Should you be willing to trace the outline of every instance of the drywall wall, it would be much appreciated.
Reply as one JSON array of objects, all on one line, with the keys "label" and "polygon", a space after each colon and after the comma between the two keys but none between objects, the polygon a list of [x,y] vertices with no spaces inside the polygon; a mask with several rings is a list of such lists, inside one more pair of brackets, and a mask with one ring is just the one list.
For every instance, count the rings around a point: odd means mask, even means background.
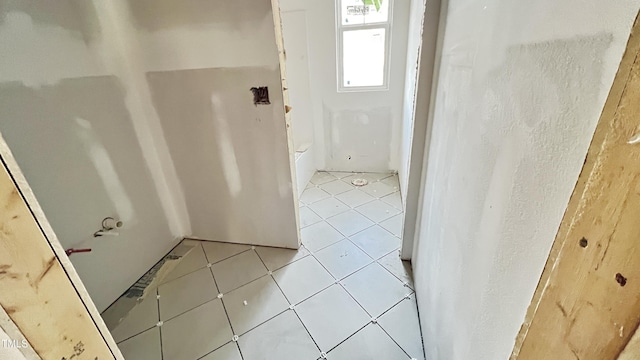
[{"label": "drywall wall", "polygon": [[156,106],[160,115],[175,162],[178,173],[188,177],[183,179],[192,225],[194,235],[201,238],[263,245],[297,247],[297,236],[291,179],[283,177],[290,171],[290,167],[283,124],[283,113],[276,110],[283,107],[282,92],[270,92],[271,106],[254,106],[252,93],[248,89],[257,84],[276,90],[279,85],[279,69],[268,70],[261,68],[225,68],[154,72],[148,74]]},{"label": "drywall wall", "polygon": [[310,148],[303,152],[296,152],[295,164],[296,168],[296,176],[298,196],[301,196],[304,191],[305,190],[316,171],[315,164],[315,158],[314,147],[310,147]]},{"label": "drywall wall", "polygon": [[[203,239],[295,248],[299,246],[295,211],[294,190],[284,114],[284,106],[271,2],[267,0],[245,0],[233,1],[190,0],[177,2],[173,0],[128,0],[124,24],[134,36],[141,69],[144,73],[184,193],[192,231],[190,236]],[[269,87],[270,105],[254,105],[251,87]]]},{"label": "drywall wall", "polygon": [[308,55],[307,16],[306,11],[292,11],[281,13],[283,36],[286,54],[286,77],[289,94],[289,101],[292,108],[290,115],[294,147],[297,152],[306,151],[312,146],[314,138],[313,127],[313,112],[311,99],[309,63]]},{"label": "drywall wall", "polygon": [[508,359],[584,159],[596,124],[622,55],[631,25],[640,7],[640,1],[612,2],[565,0],[558,1],[516,2],[497,0],[478,2],[450,0],[444,10],[447,14],[434,113],[419,237],[413,256],[414,274],[426,353],[429,359],[468,360]]},{"label": "drywall wall", "polygon": [[414,12],[422,12],[422,18],[411,25],[412,30],[416,26],[421,29],[422,36],[419,40],[419,49],[417,71],[411,68],[408,60],[405,96],[405,110],[403,118],[402,153],[401,157],[403,164],[399,172],[400,184],[405,216],[403,226],[401,256],[402,260],[410,260],[413,254],[414,242],[419,230],[421,211],[421,192],[424,169],[424,160],[428,153],[425,149],[430,141],[432,121],[430,115],[432,111],[430,105],[435,93],[433,89],[437,87],[437,74],[439,70],[440,56],[438,44],[442,44],[443,32],[439,29],[447,16],[441,14],[441,0],[432,0],[424,2],[419,0],[415,0],[411,5],[418,9],[412,11],[412,16],[416,16]]},{"label": "drywall wall", "polygon": [[401,127],[400,148],[398,174],[402,199],[405,205],[408,183],[410,155],[413,135],[416,91],[418,75],[419,58],[422,40],[423,23],[425,4],[426,0],[410,0],[410,14],[408,28],[408,34],[407,53],[405,71]]},{"label": "drywall wall", "polygon": [[[27,2],[3,0],[0,15],[0,50],[5,56],[0,57],[0,130],[9,145],[61,242],[67,248],[93,248],[91,253],[72,255],[71,259],[99,310],[103,310],[170,249],[185,232],[190,232],[186,210],[175,178],[171,181],[172,163],[158,154],[169,152],[161,137],[149,138],[153,130],[141,113],[134,87],[129,82],[126,62],[119,47],[123,42],[104,26],[111,23],[110,14],[98,10],[102,3],[68,0],[57,1],[54,5],[48,2]],[[119,217],[125,223],[118,237],[93,238],[93,233],[100,228],[102,219],[108,216]]]},{"label": "drywall wall", "polygon": [[[336,57],[336,38],[335,1],[295,0],[280,0],[281,10],[285,13],[296,11],[306,12],[310,79],[309,80],[313,118],[314,143],[317,169],[326,170],[359,171],[384,171],[397,170],[400,162],[400,139],[403,96],[410,0],[394,0],[393,5],[389,89],[385,91],[337,92]],[[289,46],[285,32],[285,45],[287,52],[294,51],[291,46],[298,46],[298,41]],[[285,16],[283,23],[285,30],[289,25]]]}]

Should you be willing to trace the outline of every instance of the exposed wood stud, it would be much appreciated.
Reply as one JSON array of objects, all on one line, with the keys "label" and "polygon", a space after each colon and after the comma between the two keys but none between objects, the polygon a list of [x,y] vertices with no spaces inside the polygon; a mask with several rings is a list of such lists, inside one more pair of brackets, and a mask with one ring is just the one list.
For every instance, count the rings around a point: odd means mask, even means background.
[{"label": "exposed wood stud", "polygon": [[625,52],[600,118],[581,173],[565,213],[548,260],[513,350],[511,359],[526,360],[559,359],[602,360],[617,359],[626,346],[625,359],[640,359],[640,345],[626,347],[632,337],[640,322],[640,284],[632,279],[640,267],[640,221],[636,218],[640,211],[640,146],[628,139],[634,139],[640,126],[640,25],[636,17]]}]

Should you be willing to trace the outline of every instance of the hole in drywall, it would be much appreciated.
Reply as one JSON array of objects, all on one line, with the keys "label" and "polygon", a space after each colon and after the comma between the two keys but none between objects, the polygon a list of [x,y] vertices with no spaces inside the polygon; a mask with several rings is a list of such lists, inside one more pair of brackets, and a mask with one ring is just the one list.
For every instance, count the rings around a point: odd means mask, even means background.
[{"label": "hole in drywall", "polygon": [[615,277],[616,281],[621,287],[625,286],[627,282],[627,278],[622,275],[621,273],[617,273]]},{"label": "hole in drywall", "polygon": [[580,239],[579,243],[580,247],[585,248],[588,246],[588,241],[587,239],[583,237],[584,238]]},{"label": "hole in drywall", "polygon": [[250,89],[253,94],[254,98],[254,105],[262,104],[260,105],[270,104],[269,98],[268,87],[264,86],[266,87],[253,87]]}]

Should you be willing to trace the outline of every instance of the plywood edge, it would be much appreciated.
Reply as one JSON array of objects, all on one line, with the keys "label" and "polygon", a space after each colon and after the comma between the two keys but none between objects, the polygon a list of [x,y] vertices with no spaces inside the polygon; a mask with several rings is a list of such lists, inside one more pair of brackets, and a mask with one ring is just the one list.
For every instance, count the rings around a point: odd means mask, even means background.
[{"label": "plywood edge", "polygon": [[595,170],[596,156],[589,157],[592,153],[592,149],[600,149],[607,134],[603,131],[598,131],[602,123],[611,123],[613,119],[631,74],[633,65],[640,51],[640,13],[633,23],[627,45],[600,117],[586,156],[584,164],[567,207],[540,279],[526,314],[525,319],[516,338],[514,347],[510,359],[514,360],[518,359],[532,322],[536,315],[539,306],[547,289],[556,264],[562,259],[563,249],[566,243],[567,235],[572,226],[571,219],[579,206],[591,173]]},{"label": "plywood edge", "polygon": [[[0,328],[13,340],[18,342],[18,344],[23,344],[24,342],[28,342],[16,324],[12,320],[2,306],[0,306]],[[26,360],[42,360],[40,356],[35,352],[32,346],[27,346],[25,347],[20,347],[19,350],[22,354]],[[1,355],[2,348],[0,348],[0,353]]]},{"label": "plywood edge", "polygon": [[70,281],[75,289],[78,295],[113,355],[119,360],[124,360],[124,358],[101,316],[79,276],[65,252],[63,247],[52,228],[45,215],[31,188],[25,178],[1,133],[0,134],[0,157],[4,163],[29,207],[30,210]]},{"label": "plywood edge", "polygon": [[298,248],[301,244],[299,207],[299,199],[297,185],[297,178],[295,162],[295,154],[296,150],[293,141],[293,135],[291,127],[291,117],[290,112],[291,110],[289,98],[289,92],[286,77],[286,51],[284,45],[284,40],[282,28],[282,22],[281,18],[279,0],[271,0],[275,39],[278,51],[279,64],[281,84],[281,89],[283,97],[285,124],[285,128],[287,136],[287,147],[288,147],[293,196]]}]

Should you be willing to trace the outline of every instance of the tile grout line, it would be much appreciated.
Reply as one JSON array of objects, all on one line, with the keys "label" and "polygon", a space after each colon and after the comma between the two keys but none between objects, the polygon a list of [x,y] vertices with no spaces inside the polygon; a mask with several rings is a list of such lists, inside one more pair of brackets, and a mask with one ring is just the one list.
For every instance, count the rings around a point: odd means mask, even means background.
[{"label": "tile grout line", "polygon": [[[339,285],[364,311],[368,315],[372,318],[374,318],[364,307],[347,289],[342,282],[346,278],[351,276],[362,270],[366,267],[378,261],[374,260],[363,267],[343,277],[339,280],[316,258],[313,252],[311,254],[318,262],[336,281],[331,285],[300,302],[301,303],[307,300],[325,290],[334,285]],[[326,352],[328,353],[363,329],[372,322],[370,321],[354,333]],[[403,301],[407,300],[406,295],[401,300],[395,303],[389,308],[380,314],[380,316],[375,317],[377,319],[384,315]],[[411,357],[382,327],[378,324],[379,326],[396,345],[407,355],[411,358]],[[410,295],[414,295],[414,290],[410,288]],[[385,255],[383,257],[391,253],[397,250],[393,250]],[[379,264],[382,268],[386,269],[383,265]],[[398,278],[392,274],[396,279]],[[401,282],[403,280],[397,279]]]},{"label": "tile grout line", "polygon": [[[396,249],[386,254],[375,260],[376,264],[377,263],[384,269],[389,273],[400,281],[404,285],[410,289],[415,292],[415,290],[408,281],[406,281],[402,279],[387,268],[384,264],[380,263],[380,260],[385,257],[399,250],[400,249]],[[411,276],[411,280],[413,283],[413,276]],[[400,259],[401,263],[405,260]]]},{"label": "tile grout line", "polygon": [[[235,336],[235,332],[228,313],[226,306],[224,302],[223,297],[219,298],[219,299],[231,330],[232,334],[232,343],[233,341],[233,336]],[[212,277],[217,294],[223,294],[220,290],[214,275],[213,270],[213,266],[209,267],[209,271]],[[201,244],[202,248],[208,263],[213,265],[213,263],[209,263],[209,259],[203,245]],[[230,259],[251,249],[250,248],[237,254],[231,256],[227,258]],[[244,360],[244,358],[240,349],[237,345],[240,355],[241,359]],[[209,353],[212,353],[223,346],[229,343],[226,343],[216,349],[213,350]],[[226,260],[227,259],[225,259],[218,261],[219,262]],[[218,298],[211,300],[214,301]]]},{"label": "tile grout line", "polygon": [[[278,288],[289,304],[290,306],[288,310],[291,310],[296,316],[309,336],[320,353],[322,352],[319,346],[300,317],[298,313],[295,310],[295,306],[288,298],[278,283],[273,275],[273,270],[268,270],[272,273],[270,275]],[[263,262],[264,266],[267,267],[260,255],[258,254],[259,259]],[[282,267],[283,268],[291,264],[290,263]],[[275,316],[279,316],[281,313]],[[301,300],[298,304],[302,302]]]},{"label": "tile grout line", "polygon": [[[209,264],[213,265],[232,258],[236,256],[251,250],[250,248],[242,251],[238,253],[217,261],[215,262],[209,262],[206,252],[202,246],[202,244],[200,244],[203,250],[207,264],[194,270],[184,274],[180,276],[170,280],[162,283],[157,286],[159,287],[169,283],[186,276],[194,273],[205,268]],[[190,241],[207,242],[215,242],[213,241],[204,240],[186,239]],[[246,245],[244,244],[224,243],[222,244],[241,245]],[[215,241],[217,243],[223,243],[219,242]],[[252,246],[250,245],[246,244],[248,246]]]},{"label": "tile grout line", "polygon": [[157,320],[158,318],[158,322],[155,326],[159,328],[160,345],[160,349],[161,359],[164,359],[164,355],[163,344],[162,335],[163,331],[162,330],[162,326],[157,326],[162,320],[161,321],[160,308],[160,301],[158,297],[159,297],[159,290],[160,289],[156,288],[156,300],[158,313]]},{"label": "tile grout line", "polygon": [[[378,322],[377,324],[384,333],[402,350],[410,359],[414,359],[414,357],[406,351],[382,325]],[[403,302],[403,301],[407,301],[409,299],[404,298],[382,314],[379,316],[381,317]],[[422,333],[420,329],[420,333],[421,343],[422,341]]]}]

